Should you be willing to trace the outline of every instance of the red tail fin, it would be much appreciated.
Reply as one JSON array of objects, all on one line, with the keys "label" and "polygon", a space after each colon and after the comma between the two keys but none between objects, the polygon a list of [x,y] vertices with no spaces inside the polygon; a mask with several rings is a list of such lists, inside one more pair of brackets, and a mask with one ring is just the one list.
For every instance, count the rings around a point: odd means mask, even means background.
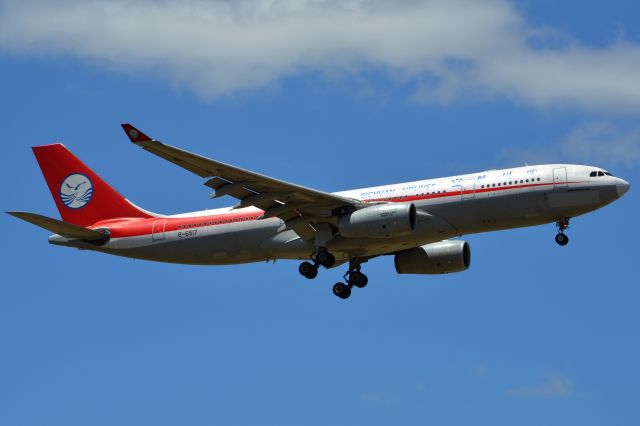
[{"label": "red tail fin", "polygon": [[123,197],[61,144],[37,146],[32,148],[63,221],[82,226],[88,226],[102,220],[117,218],[148,218],[152,216],[135,206]]}]

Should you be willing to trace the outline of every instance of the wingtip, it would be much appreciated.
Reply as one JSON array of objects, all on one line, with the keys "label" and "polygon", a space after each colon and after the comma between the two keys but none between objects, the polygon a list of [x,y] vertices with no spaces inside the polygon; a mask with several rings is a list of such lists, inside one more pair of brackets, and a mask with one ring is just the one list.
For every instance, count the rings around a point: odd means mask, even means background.
[{"label": "wingtip", "polygon": [[14,217],[21,219],[23,219],[26,212],[20,211],[5,211],[5,213]]},{"label": "wingtip", "polygon": [[152,139],[144,133],[128,123],[122,123],[121,126],[125,132],[130,141],[134,143],[146,142],[147,141],[152,141]]}]

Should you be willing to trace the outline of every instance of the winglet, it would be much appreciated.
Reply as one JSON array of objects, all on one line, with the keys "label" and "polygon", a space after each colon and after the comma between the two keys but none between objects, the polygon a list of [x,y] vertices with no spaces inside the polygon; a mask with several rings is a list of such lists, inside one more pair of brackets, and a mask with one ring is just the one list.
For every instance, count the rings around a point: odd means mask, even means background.
[{"label": "winglet", "polygon": [[154,140],[130,124],[129,123],[125,123],[121,125],[131,142],[138,143],[151,141]]}]

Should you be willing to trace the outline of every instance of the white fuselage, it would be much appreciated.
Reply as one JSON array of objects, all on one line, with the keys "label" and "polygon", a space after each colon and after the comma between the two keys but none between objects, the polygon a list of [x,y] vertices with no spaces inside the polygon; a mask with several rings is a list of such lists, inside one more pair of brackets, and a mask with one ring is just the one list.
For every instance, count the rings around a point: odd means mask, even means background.
[{"label": "white fuselage", "polygon": [[[383,238],[346,238],[337,233],[326,241],[326,247],[339,261],[357,257],[368,257],[395,252],[461,235],[542,224],[576,216],[592,211],[612,202],[625,193],[629,186],[624,180],[608,175],[599,167],[561,164],[549,164],[488,171],[470,174],[344,191],[335,194],[373,204],[386,203],[413,203],[419,212],[416,229],[408,236]],[[260,219],[262,210],[250,207],[242,209],[225,208],[170,216],[155,215],[151,219],[113,220],[95,224],[92,228],[109,228],[112,237],[102,246],[68,240],[56,234],[49,239],[51,243],[95,250],[111,254],[156,261],[192,264],[232,264],[274,259],[305,259],[311,256],[315,248],[314,240],[305,240],[278,218]]]}]

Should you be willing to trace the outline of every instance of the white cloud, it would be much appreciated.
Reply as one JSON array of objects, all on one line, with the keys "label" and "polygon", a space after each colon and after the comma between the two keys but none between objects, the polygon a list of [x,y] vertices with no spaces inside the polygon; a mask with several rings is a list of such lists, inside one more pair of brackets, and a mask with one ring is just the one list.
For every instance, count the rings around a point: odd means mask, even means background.
[{"label": "white cloud", "polygon": [[630,167],[640,161],[640,127],[631,125],[618,126],[610,122],[595,121],[581,124],[574,128],[557,144],[546,146],[542,145],[530,148],[510,148],[503,151],[500,155],[501,159],[512,164],[527,163],[531,164],[555,162],[584,162],[605,167],[619,165]]},{"label": "white cloud", "polygon": [[580,158],[598,159],[600,161],[610,164],[624,164],[629,166],[633,163],[640,161],[640,128],[630,129],[624,132],[621,131],[612,124],[600,122],[585,124],[577,127],[568,135],[560,147],[561,151],[565,157],[571,155]]},{"label": "white cloud", "polygon": [[551,31],[530,27],[507,0],[211,0],[98,0],[22,1],[0,0],[0,48],[19,53],[54,54],[62,53],[96,60],[126,72],[149,72],[169,78],[207,98],[213,98],[245,90],[269,87],[288,77],[317,72],[334,75],[358,76],[371,70],[383,70],[395,83],[416,85],[415,99],[428,102],[453,102],[471,97],[504,97],[538,107],[566,106],[605,111],[640,113],[640,44],[620,41],[603,48],[587,47]]},{"label": "white cloud", "polygon": [[506,394],[513,396],[528,398],[560,398],[569,397],[574,394],[574,387],[572,382],[566,377],[550,377],[547,381],[540,385],[531,387],[524,387],[508,390]]}]

